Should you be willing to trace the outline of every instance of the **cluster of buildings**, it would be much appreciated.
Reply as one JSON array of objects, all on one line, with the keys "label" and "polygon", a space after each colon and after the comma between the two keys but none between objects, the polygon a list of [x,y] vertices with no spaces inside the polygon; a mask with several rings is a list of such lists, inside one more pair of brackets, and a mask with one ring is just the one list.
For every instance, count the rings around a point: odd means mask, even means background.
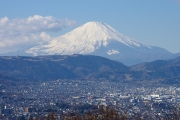
[{"label": "cluster of buildings", "polygon": [[[139,115],[144,119],[151,119],[160,117],[165,118],[174,114],[173,111],[179,112],[178,106],[180,105],[180,87],[167,86],[161,87],[146,87],[133,85],[129,84],[105,81],[95,81],[73,80],[55,80],[57,81],[40,82],[42,83],[31,84],[12,86],[7,88],[5,87],[0,87],[0,119],[9,119],[15,120],[19,118],[29,119],[31,117],[47,117],[49,113],[54,112],[56,113],[56,118],[60,119],[62,115],[74,112],[78,112],[82,113],[88,109],[87,107],[103,105],[104,106],[113,106],[117,111],[121,113],[126,112],[127,117],[135,117]],[[86,106],[84,108],[81,106]]]}]

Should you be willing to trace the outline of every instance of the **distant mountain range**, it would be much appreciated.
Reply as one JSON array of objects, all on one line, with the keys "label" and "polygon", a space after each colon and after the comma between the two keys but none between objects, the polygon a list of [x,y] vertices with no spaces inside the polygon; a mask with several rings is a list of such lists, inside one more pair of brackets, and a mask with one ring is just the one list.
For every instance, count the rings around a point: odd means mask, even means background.
[{"label": "distant mountain range", "polygon": [[77,28],[66,34],[59,37],[57,37],[47,42],[30,48],[25,50],[20,50],[17,52],[9,54],[9,55],[28,55],[32,56],[47,55],[71,55],[75,54],[92,55],[100,56],[121,62],[127,65],[134,65],[138,63],[145,62],[147,62],[160,59],[168,59],[177,57],[177,55],[170,52],[162,48],[153,46],[146,45],[136,41],[124,35],[116,30],[106,23],[98,22],[92,21],[94,22],[89,22]]},{"label": "distant mountain range", "polygon": [[97,56],[87,55],[80,55],[77,54],[73,55],[63,55],[41,56],[30,57],[24,56],[4,56],[0,57],[0,79],[1,83],[9,81],[13,82],[30,81],[42,81],[62,79],[76,79],[104,81],[110,81],[130,83],[143,84],[143,83],[147,84],[151,83],[162,84],[175,84],[180,83],[180,57],[175,59],[167,60],[159,60],[151,62],[137,64],[137,65],[129,67],[119,62],[105,58]]}]

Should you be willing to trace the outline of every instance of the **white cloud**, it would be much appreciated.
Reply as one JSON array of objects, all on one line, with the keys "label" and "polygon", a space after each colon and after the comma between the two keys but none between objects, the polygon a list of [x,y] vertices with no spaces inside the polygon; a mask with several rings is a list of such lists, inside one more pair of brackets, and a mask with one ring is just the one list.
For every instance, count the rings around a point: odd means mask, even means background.
[{"label": "white cloud", "polygon": [[52,39],[50,36],[51,35],[49,35],[44,32],[42,32],[38,34],[30,33],[32,34],[26,34],[16,35],[12,36],[0,37],[0,53],[3,53],[10,52],[25,48],[30,47],[35,45],[40,44],[44,42],[48,41]]},{"label": "white cloud", "polygon": [[72,26],[75,24],[75,21],[66,19],[58,19],[51,16],[48,16],[44,17],[39,15],[35,15],[27,18],[18,18],[10,20],[8,17],[0,18],[0,53],[3,53],[12,51],[27,47],[38,44],[44,42],[45,42],[51,39],[50,35],[47,34],[47,32],[56,32],[60,31],[64,28]]},{"label": "white cloud", "polygon": [[0,20],[0,26],[2,26],[7,23],[9,19],[6,17],[2,18]]},{"label": "white cloud", "polygon": [[40,35],[40,36],[43,40],[47,41],[51,38],[50,35],[49,35],[44,32],[43,31]]}]

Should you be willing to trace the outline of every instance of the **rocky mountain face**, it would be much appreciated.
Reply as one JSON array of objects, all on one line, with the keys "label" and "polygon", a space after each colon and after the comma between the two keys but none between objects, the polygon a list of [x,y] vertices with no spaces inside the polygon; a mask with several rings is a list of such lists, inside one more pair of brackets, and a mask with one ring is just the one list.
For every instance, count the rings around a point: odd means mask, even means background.
[{"label": "rocky mountain face", "polygon": [[42,81],[62,79],[76,79],[91,80],[95,80],[100,81],[98,80],[107,81],[122,82],[136,84],[144,84],[142,83],[148,84],[152,83],[159,84],[176,84],[180,83],[180,57],[175,59],[167,60],[159,60],[151,62],[143,63],[134,66],[128,67],[121,63],[105,58],[97,56],[87,55],[80,55],[74,54],[76,55],[64,55],[42,56],[29,57],[17,56],[12,57],[8,56],[0,57],[0,79],[1,83],[9,81],[13,82],[22,81]]},{"label": "rocky mountain face", "polygon": [[[36,56],[41,55],[70,55],[74,54],[93,55],[105,57],[110,59],[119,61],[127,65],[134,65],[138,63],[145,62],[147,62],[159,59],[168,59],[173,57],[173,54],[166,50],[162,48],[153,46],[149,46],[136,41],[127,36],[124,35],[113,28],[109,25],[101,22],[97,22],[93,21],[94,22],[89,22],[79,27],[64,35],[55,38],[50,41],[33,47],[24,51],[27,54]],[[19,54],[22,54],[22,50],[21,53]]]}]

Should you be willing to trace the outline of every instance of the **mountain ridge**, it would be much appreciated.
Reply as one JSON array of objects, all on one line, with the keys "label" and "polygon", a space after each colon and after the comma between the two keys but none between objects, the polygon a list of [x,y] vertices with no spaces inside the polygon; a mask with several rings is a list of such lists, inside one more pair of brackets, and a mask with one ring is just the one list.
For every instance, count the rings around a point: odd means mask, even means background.
[{"label": "mountain ridge", "polygon": [[158,47],[154,46],[145,45],[145,44],[138,42],[131,38],[122,34],[106,23],[93,21],[94,22],[88,22],[63,35],[58,37],[54,38],[51,40],[42,44],[32,47],[23,51],[19,51],[19,55],[26,55],[24,54],[37,56],[42,55],[71,55],[75,54],[92,55],[100,56],[121,62],[127,65],[134,65],[138,63],[145,62],[147,62],[159,59],[168,59],[176,57],[175,55],[163,48]]},{"label": "mountain ridge", "polygon": [[1,77],[8,76],[11,78],[15,78],[27,80],[36,80],[34,81],[43,80],[64,79],[71,79],[82,78],[90,73],[92,73],[100,71],[104,71],[112,69],[116,69],[120,67],[124,69],[128,69],[128,67],[116,61],[109,60],[109,59],[97,56],[93,56],[73,55],[68,56],[66,55],[55,55],[53,56],[38,56],[34,57],[24,56],[4,56],[0,57],[0,72],[3,76]]},{"label": "mountain ridge", "polygon": [[51,80],[64,79],[69,79],[73,80],[78,79],[88,80],[103,81],[108,81],[121,82],[135,84],[150,84],[155,83],[160,85],[163,84],[180,84],[180,57],[175,59],[167,60],[159,60],[151,62],[144,63],[138,64],[134,66],[128,67],[123,64],[116,61],[101,57],[97,56],[89,55],[80,55],[76,54],[74,55],[62,55],[40,56],[31,57],[23,56],[0,56],[0,79],[1,83],[8,83],[5,81],[12,81],[16,82],[25,81],[30,81],[34,82]]}]

